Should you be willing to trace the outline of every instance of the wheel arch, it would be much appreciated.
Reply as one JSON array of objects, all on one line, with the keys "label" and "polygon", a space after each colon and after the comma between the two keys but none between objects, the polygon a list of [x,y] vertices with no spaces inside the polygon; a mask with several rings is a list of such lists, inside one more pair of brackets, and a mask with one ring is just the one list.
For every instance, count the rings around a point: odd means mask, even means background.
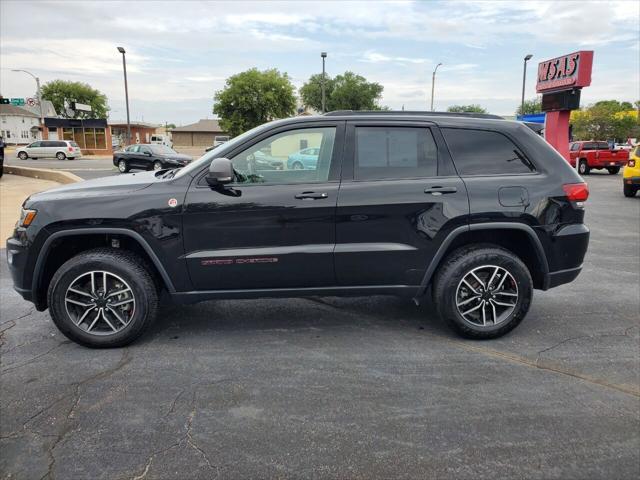
[{"label": "wheel arch", "polygon": [[444,240],[434,256],[426,270],[416,296],[420,297],[424,295],[429,287],[438,268],[450,253],[463,246],[474,244],[492,244],[505,248],[515,254],[525,263],[531,274],[535,288],[545,289],[549,270],[546,254],[540,240],[532,227],[522,223],[500,222],[493,223],[481,223],[458,227],[451,232]]},{"label": "wheel arch", "polygon": [[[149,264],[158,280],[158,287],[163,287],[172,294],[176,291],[174,285],[159,258],[144,238],[137,232],[124,228],[84,228],[59,231],[52,234],[45,240],[36,260],[32,282],[32,288],[34,303],[39,311],[47,308],[46,293],[54,273],[63,263],[80,252],[101,246],[112,246],[112,240],[118,239],[121,245],[120,249],[133,251],[143,257]],[[63,247],[60,240],[66,240]]]}]

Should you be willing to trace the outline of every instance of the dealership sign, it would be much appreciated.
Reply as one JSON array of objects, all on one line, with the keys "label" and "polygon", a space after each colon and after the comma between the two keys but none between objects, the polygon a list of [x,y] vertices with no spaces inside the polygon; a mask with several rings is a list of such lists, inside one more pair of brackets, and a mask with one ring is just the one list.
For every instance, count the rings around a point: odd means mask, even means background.
[{"label": "dealership sign", "polygon": [[538,68],[538,74],[536,90],[541,93],[585,87],[591,85],[591,74],[593,59],[593,51],[579,51],[539,63]]}]

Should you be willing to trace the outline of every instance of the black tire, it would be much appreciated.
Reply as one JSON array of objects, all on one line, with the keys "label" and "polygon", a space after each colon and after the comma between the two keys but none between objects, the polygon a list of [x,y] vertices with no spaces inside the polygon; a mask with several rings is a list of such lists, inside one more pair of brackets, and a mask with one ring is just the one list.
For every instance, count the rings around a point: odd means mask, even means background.
[{"label": "black tire", "polygon": [[618,174],[620,171],[620,167],[618,166],[616,167],[608,167],[607,169],[609,173],[609,174],[614,175]]},{"label": "black tire", "polygon": [[163,165],[161,161],[160,160],[156,160],[153,164],[152,166],[152,170],[161,170],[163,167]]},{"label": "black tire", "polygon": [[[511,252],[498,246],[477,244],[460,248],[449,255],[439,268],[434,282],[433,297],[439,314],[450,326],[462,336],[473,339],[488,339],[500,337],[515,328],[524,318],[529,310],[533,293],[533,284],[529,270],[521,260]],[[463,278],[473,270],[484,266],[496,266],[507,271],[517,286],[517,297],[513,310],[509,313],[505,312],[505,318],[495,324],[481,325],[473,323],[463,317],[457,306],[458,289],[462,282]],[[496,286],[495,281],[491,284]]]},{"label": "black tire", "polygon": [[638,191],[638,187],[628,184],[623,184],[623,192],[625,197],[634,197]]},{"label": "black tire", "polygon": [[591,169],[588,165],[587,161],[584,159],[580,159],[579,162],[578,170],[581,176],[582,175],[587,175],[589,174]]},{"label": "black tire", "polygon": [[120,173],[128,173],[130,169],[128,162],[124,159],[119,159],[118,162],[117,166]]},{"label": "black tire", "polygon": [[64,152],[59,152],[57,153],[56,154],[56,158],[61,161],[66,159],[67,158]]},{"label": "black tire", "polygon": [[25,152],[19,152],[18,154],[18,158],[21,160],[27,160],[29,157],[27,153]]},{"label": "black tire", "polygon": [[304,165],[300,162],[294,162],[292,165],[292,169],[295,170],[304,170]]},{"label": "black tire", "polygon": [[[158,301],[157,287],[146,263],[143,259],[131,252],[107,248],[98,248],[81,253],[67,261],[57,270],[52,279],[48,291],[48,303],[51,318],[60,331],[69,339],[82,345],[93,348],[101,348],[122,347],[136,340],[152,322],[156,316]],[[130,289],[135,300],[132,315],[124,327],[114,322],[120,330],[101,335],[90,332],[74,323],[66,307],[65,297],[69,288],[76,279],[92,271],[106,272],[123,280]]]}]

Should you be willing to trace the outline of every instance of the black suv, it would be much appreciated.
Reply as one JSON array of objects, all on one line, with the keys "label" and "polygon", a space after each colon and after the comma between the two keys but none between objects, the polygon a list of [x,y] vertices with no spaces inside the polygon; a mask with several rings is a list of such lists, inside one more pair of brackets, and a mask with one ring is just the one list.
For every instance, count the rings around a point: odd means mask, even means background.
[{"label": "black suv", "polygon": [[[177,304],[231,298],[393,294],[417,300],[431,294],[441,316],[465,337],[490,338],[502,335],[521,323],[529,308],[534,288],[545,290],[573,280],[579,274],[588,243],[589,231],[583,223],[587,186],[565,160],[541,138],[521,123],[462,115],[395,112],[333,112],[324,116],[300,117],[267,123],[229,141],[182,169],[162,170],[91,180],[33,195],[23,203],[23,214],[6,249],[15,289],[41,311],[49,307],[52,320],[69,339],[91,347],[123,346],[137,338],[154,318],[160,297]],[[299,162],[304,168],[266,168],[259,161],[265,151],[285,165]]]}]

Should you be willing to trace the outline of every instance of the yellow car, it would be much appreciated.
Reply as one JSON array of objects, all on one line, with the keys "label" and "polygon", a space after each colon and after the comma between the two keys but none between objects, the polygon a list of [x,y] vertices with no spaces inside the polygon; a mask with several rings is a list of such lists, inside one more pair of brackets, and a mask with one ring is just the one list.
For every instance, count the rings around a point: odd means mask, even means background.
[{"label": "yellow car", "polygon": [[626,197],[634,197],[640,188],[640,145],[635,147],[633,151],[630,154],[628,162],[623,171],[623,192]]}]

